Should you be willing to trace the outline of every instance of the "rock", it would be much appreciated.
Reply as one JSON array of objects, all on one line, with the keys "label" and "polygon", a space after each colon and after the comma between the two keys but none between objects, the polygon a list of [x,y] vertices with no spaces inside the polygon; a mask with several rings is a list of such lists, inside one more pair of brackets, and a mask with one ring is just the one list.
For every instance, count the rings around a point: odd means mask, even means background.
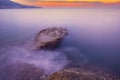
[{"label": "rock", "polygon": [[47,28],[40,31],[37,35],[35,39],[35,49],[49,49],[57,47],[65,36],[68,34],[67,30],[65,28],[61,28],[53,27],[51,28]]},{"label": "rock", "polygon": [[116,76],[111,75],[107,73],[100,71],[95,71],[87,69],[79,68],[67,68],[69,69],[65,69],[57,72],[48,77],[46,80],[120,80],[120,78]]}]

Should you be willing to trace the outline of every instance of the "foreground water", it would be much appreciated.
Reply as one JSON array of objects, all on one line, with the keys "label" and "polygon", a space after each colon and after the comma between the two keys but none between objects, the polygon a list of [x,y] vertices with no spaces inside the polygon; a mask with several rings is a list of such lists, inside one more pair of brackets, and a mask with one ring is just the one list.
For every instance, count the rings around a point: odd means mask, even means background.
[{"label": "foreground water", "polygon": [[[11,9],[0,10],[0,65],[2,65],[0,70],[4,76],[9,75],[8,73],[3,73],[2,71],[4,67],[10,63],[22,61],[26,63],[34,64],[36,66],[44,68],[47,72],[53,72],[57,71],[61,69],[70,62],[69,59],[66,58],[65,54],[69,55],[70,57],[68,58],[73,59],[74,65],[78,65],[83,64],[90,65],[98,67],[105,69],[107,69],[118,74],[120,74],[120,10],[118,9],[102,9],[98,8],[100,9],[15,9],[9,10]],[[49,27],[64,27],[68,29],[69,34],[65,40],[63,42],[60,48],[54,52],[48,51],[33,52],[28,49],[28,46],[26,47],[21,46],[22,41],[23,42],[30,46],[32,44],[30,44],[37,32],[38,32],[42,29],[46,28]],[[84,63],[82,63],[82,58],[84,58]],[[17,43],[17,45],[11,46],[15,43]],[[31,53],[35,53],[36,54],[31,54]],[[54,69],[52,68],[57,67]]]}]

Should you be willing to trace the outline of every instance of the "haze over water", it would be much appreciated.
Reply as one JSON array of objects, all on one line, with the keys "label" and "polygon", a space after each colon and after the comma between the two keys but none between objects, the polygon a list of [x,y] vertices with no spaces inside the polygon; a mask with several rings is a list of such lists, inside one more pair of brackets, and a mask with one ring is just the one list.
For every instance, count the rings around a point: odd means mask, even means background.
[{"label": "haze over water", "polygon": [[[118,9],[105,9],[101,8],[95,9],[89,9],[85,8],[83,9],[5,9],[1,9],[0,12],[0,49],[5,48],[5,45],[7,45],[11,44],[15,42],[19,43],[26,41],[32,40],[35,35],[41,30],[48,27],[64,27],[68,29],[69,34],[65,40],[64,40],[62,45],[61,48],[66,50],[71,49],[73,55],[77,64],[79,64],[79,57],[75,57],[81,53],[88,57],[88,64],[102,67],[103,68],[110,68],[111,71],[114,71],[120,74],[120,26],[120,10]],[[1,61],[0,61],[0,65],[5,63]],[[77,51],[77,53],[73,53]],[[5,53],[0,53],[3,54]]]}]

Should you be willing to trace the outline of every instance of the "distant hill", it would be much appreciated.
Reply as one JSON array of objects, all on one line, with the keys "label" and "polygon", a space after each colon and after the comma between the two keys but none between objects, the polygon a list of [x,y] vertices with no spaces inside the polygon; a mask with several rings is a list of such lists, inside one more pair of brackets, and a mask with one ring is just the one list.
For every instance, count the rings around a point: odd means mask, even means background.
[{"label": "distant hill", "polygon": [[7,9],[20,8],[37,8],[39,7],[31,6],[24,5],[17,3],[13,2],[9,0],[0,0],[0,9]]},{"label": "distant hill", "polygon": [[[79,3],[84,3],[84,8],[85,6],[90,7],[90,6],[97,7],[101,7],[106,8],[104,7],[111,8],[120,8],[120,2],[112,3],[105,3],[97,1],[92,2],[82,1]],[[86,6],[86,4],[87,4],[87,5]],[[88,4],[89,4],[89,5],[88,6]]]},{"label": "distant hill", "polygon": [[116,2],[118,3],[112,3],[105,5],[107,6],[112,8],[112,7],[116,8],[120,8],[120,2]]},{"label": "distant hill", "polygon": [[[84,6],[82,7],[91,7],[91,6],[95,8],[96,7],[97,8],[101,7],[99,8],[120,8],[120,2],[112,3],[105,3],[97,1],[93,2],[92,2],[91,2],[84,1],[80,3],[84,3]],[[88,6],[88,4],[89,4],[89,5]]]}]

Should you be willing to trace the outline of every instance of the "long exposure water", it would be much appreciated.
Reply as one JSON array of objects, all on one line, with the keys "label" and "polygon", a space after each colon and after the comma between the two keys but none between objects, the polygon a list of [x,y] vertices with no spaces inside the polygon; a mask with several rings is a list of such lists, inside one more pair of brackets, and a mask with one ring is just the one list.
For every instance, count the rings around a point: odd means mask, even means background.
[{"label": "long exposure water", "polygon": [[[116,73],[120,74],[120,10],[118,9],[104,9],[98,8],[100,9],[1,9],[0,12],[0,80],[9,80],[16,80],[18,79],[11,78],[10,75],[12,73],[8,73],[6,67],[7,66],[17,62],[17,63],[22,62],[32,64],[38,67],[41,67],[47,71],[47,72],[52,73],[61,69],[65,66],[70,62],[68,58],[67,58],[65,54],[69,55],[71,60],[72,58],[74,62],[74,65],[78,65],[83,63],[81,62],[83,62],[88,65],[99,66],[99,67],[108,69]],[[64,40],[61,46],[58,50],[52,51],[40,51],[36,52],[32,51],[25,46],[21,46],[22,44],[29,45],[30,48],[30,46],[32,41],[36,34],[41,30],[49,27],[62,27],[67,28],[67,29],[69,33],[68,35]],[[15,66],[14,66],[17,71],[19,69]],[[85,58],[84,61],[80,61],[83,60],[80,58]],[[5,76],[9,76],[6,79]]]}]

